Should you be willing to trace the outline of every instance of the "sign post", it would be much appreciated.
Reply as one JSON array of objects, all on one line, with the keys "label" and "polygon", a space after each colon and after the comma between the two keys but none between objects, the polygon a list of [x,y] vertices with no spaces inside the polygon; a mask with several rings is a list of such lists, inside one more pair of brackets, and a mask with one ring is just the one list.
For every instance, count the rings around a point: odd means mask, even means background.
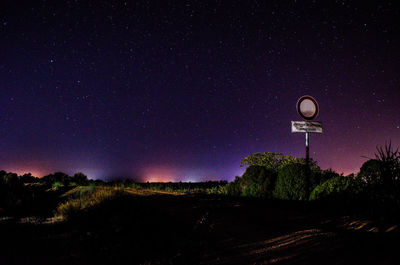
[{"label": "sign post", "polygon": [[306,165],[309,166],[309,132],[306,132],[305,137],[306,141],[305,145],[306,143]]},{"label": "sign post", "polygon": [[291,121],[292,127],[292,133],[299,132],[305,132],[305,136],[306,168],[307,172],[306,173],[306,190],[309,195],[310,189],[310,179],[311,173],[310,166],[309,143],[309,137],[310,137],[309,133],[322,133],[322,123],[320,122],[312,121],[317,117],[319,110],[318,104],[315,99],[311,96],[305,95],[300,98],[297,103],[296,107],[299,114],[303,119],[303,121]]},{"label": "sign post", "polygon": [[309,133],[322,133],[322,123],[320,122],[313,121],[317,116],[319,112],[318,102],[312,97],[307,95],[301,97],[298,101],[296,105],[297,110],[299,114],[303,119],[305,121],[291,121],[292,127],[291,126],[292,133],[299,132],[305,132],[306,165],[309,166]]}]

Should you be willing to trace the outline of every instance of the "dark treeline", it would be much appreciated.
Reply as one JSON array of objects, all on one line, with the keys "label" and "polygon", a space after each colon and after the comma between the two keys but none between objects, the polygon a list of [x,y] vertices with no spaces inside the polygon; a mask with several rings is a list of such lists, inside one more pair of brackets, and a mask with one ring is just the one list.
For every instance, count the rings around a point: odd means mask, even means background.
[{"label": "dark treeline", "polygon": [[227,185],[229,183],[226,181],[215,181],[193,182],[136,182],[132,180],[126,180],[122,182],[115,182],[117,183],[112,182],[109,184],[121,185],[127,187],[143,189],[159,190],[163,191],[172,192],[197,193],[201,193],[213,188]]},{"label": "dark treeline", "polygon": [[[145,189],[170,192],[191,193],[204,193],[208,190],[213,188],[227,185],[227,181],[188,182],[177,182],[155,183],[146,182],[146,183],[137,182],[130,179],[109,181],[95,180],[88,179],[86,175],[80,172],[70,176],[62,172],[57,172],[45,176],[41,178],[35,177],[30,174],[19,175],[15,173],[0,171],[0,209],[6,210],[25,209],[31,207],[34,202],[44,194],[53,192],[59,194],[77,186],[104,186],[124,188]],[[93,188],[89,190],[95,190]],[[42,201],[38,203],[44,203]]]},{"label": "dark treeline", "polygon": [[[246,167],[245,173],[231,182],[223,181],[212,181],[192,183],[182,182],[152,183],[141,183],[130,179],[106,182],[99,180],[90,180],[84,173],[77,173],[72,176],[59,172],[39,178],[26,174],[19,176],[17,174],[0,171],[0,209],[6,210],[22,208],[32,208],[33,204],[47,203],[45,197],[52,192],[61,194],[75,187],[84,186],[94,187],[99,186],[122,188],[130,188],[138,190],[152,190],[190,194],[206,194],[223,196],[246,197],[256,197],[271,200],[309,201],[314,205],[319,205],[352,213],[361,213],[373,217],[381,217],[395,219],[399,219],[400,215],[400,152],[389,143],[383,147],[378,147],[374,158],[365,162],[358,173],[346,176],[341,175],[330,169],[324,171],[313,161],[307,166],[304,159],[290,156],[285,156],[279,153],[258,153],[250,155],[242,160],[242,166]],[[95,191],[93,187],[85,191]]]}]

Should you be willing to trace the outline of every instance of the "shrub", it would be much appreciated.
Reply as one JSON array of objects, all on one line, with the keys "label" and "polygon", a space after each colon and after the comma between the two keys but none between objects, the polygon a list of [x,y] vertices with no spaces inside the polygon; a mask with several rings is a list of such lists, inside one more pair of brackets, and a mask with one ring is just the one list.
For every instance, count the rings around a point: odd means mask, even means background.
[{"label": "shrub", "polygon": [[227,186],[225,185],[221,185],[219,186],[215,186],[211,188],[206,189],[206,193],[212,195],[212,194],[217,195],[226,195],[227,193]]},{"label": "shrub", "polygon": [[383,166],[382,162],[376,159],[370,159],[363,164],[357,177],[361,180],[371,185],[375,185],[380,183],[382,179],[382,172]]},{"label": "shrub", "polygon": [[368,195],[369,203],[369,211],[375,215],[395,216],[400,217],[400,153],[398,148],[396,149],[392,148],[391,142],[390,142],[384,146],[377,147],[377,151],[375,154],[375,159],[370,159],[363,164],[357,177],[365,183]]},{"label": "shrub", "polygon": [[[287,165],[279,170],[277,179],[273,195],[275,198],[289,200],[307,200],[309,196],[309,188],[311,183],[315,183],[315,175],[306,165],[297,163]],[[307,178],[309,174],[310,178]],[[309,180],[313,178],[313,181]]]},{"label": "shrub", "polygon": [[276,179],[276,171],[266,167],[257,165],[250,165],[246,170],[242,177],[236,177],[234,181],[228,184],[225,189],[225,194],[232,196],[264,197],[268,198],[272,197],[272,191],[273,191]]},{"label": "shrub", "polygon": [[314,179],[317,181],[319,181],[319,183],[314,183],[317,185],[321,184],[328,180],[333,178],[341,176],[338,173],[331,169],[326,169],[328,170],[323,170],[320,172],[320,176],[319,179]]},{"label": "shrub", "polygon": [[362,183],[350,177],[337,176],[327,180],[314,188],[310,195],[310,200],[339,200],[344,201],[348,199],[355,199],[364,190]]},{"label": "shrub", "polygon": [[239,196],[241,195],[240,178],[239,176],[236,176],[234,181],[229,183],[226,188],[227,190],[227,195],[232,196]]},{"label": "shrub", "polygon": [[52,188],[56,189],[60,188],[63,184],[61,182],[57,181],[52,184]]},{"label": "shrub", "polygon": [[276,179],[276,174],[274,170],[266,168],[267,167],[254,165],[249,167],[248,167],[240,180],[240,185],[243,196],[256,197],[268,197],[268,198],[272,197],[272,191],[273,191]]}]

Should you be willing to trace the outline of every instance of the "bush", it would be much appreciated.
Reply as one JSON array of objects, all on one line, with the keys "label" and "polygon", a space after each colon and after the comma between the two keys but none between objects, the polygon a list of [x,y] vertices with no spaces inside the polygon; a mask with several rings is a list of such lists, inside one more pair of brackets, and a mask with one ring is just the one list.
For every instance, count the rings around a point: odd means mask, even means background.
[{"label": "bush", "polygon": [[[308,200],[309,196],[309,190],[312,183],[316,183],[315,176],[316,174],[311,171],[306,165],[297,163],[287,165],[279,170],[275,188],[273,192],[273,196],[278,199],[293,200]],[[310,179],[306,176],[310,175]]]},{"label": "bush", "polygon": [[257,165],[253,165],[248,167],[242,177],[236,177],[234,181],[228,184],[225,189],[225,194],[232,196],[237,196],[260,197],[271,198],[275,183],[276,179],[276,171],[266,167]]},{"label": "bush", "polygon": [[227,186],[225,185],[221,185],[219,186],[215,186],[211,188],[206,189],[206,193],[210,195],[226,195],[227,193]]},{"label": "bush", "polygon": [[[328,180],[333,178],[341,176],[338,173],[331,169],[326,169],[328,170],[323,170],[319,173],[320,175],[319,179],[314,179],[318,182],[319,180],[319,183],[314,183],[317,185],[321,184]],[[316,173],[315,170],[314,172]]]},{"label": "bush", "polygon": [[390,142],[382,147],[377,147],[377,151],[375,154],[375,159],[370,159],[363,164],[357,177],[365,183],[370,203],[370,211],[381,215],[394,216],[396,215],[400,217],[400,153],[398,148],[394,149]]},{"label": "bush", "polygon": [[310,195],[310,200],[339,200],[344,201],[348,199],[354,199],[362,193],[364,189],[362,183],[350,177],[337,176],[327,180],[314,188]]},{"label": "bush", "polygon": [[275,183],[276,179],[276,174],[274,170],[266,168],[267,167],[254,165],[249,167],[248,167],[240,180],[240,185],[243,196],[256,197],[264,197],[271,198]]},{"label": "bush", "polygon": [[53,183],[52,186],[53,189],[57,189],[61,187],[62,186],[64,185],[60,182],[58,181],[57,181]]},{"label": "bush", "polygon": [[363,164],[357,177],[361,180],[370,185],[375,185],[380,183],[382,179],[383,163],[380,161],[376,159],[370,159]]},{"label": "bush", "polygon": [[239,176],[236,176],[234,181],[229,183],[226,187],[227,192],[226,190],[227,195],[232,196],[239,196],[241,195],[240,178]]}]

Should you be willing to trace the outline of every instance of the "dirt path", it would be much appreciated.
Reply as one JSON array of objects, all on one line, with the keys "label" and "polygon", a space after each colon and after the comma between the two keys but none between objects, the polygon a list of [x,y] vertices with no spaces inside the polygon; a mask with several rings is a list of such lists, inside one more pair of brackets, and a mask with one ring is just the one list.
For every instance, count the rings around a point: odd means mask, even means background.
[{"label": "dirt path", "polygon": [[398,264],[399,256],[398,233],[395,227],[376,226],[371,222],[321,212],[300,203],[265,202],[256,200],[224,199],[205,196],[176,196],[147,192],[139,193],[132,191],[135,196],[127,196],[103,205],[94,211],[85,213],[77,222],[50,224],[16,223],[11,220],[0,222],[1,248],[1,264],[186,264]]}]

